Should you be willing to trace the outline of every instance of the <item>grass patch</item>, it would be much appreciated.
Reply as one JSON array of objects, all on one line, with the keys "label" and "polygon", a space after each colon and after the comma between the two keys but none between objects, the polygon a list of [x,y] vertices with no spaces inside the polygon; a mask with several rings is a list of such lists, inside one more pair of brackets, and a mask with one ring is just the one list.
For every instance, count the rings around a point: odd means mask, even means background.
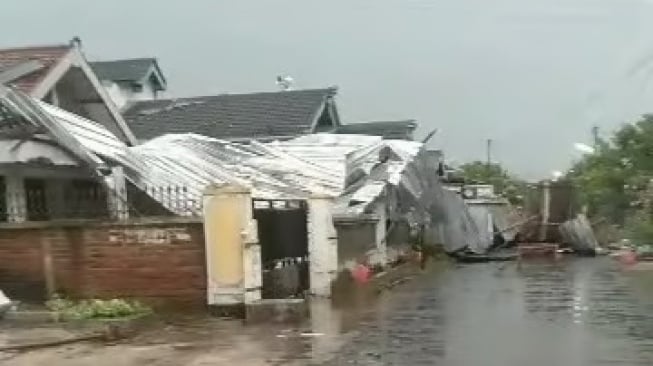
[{"label": "grass patch", "polygon": [[48,300],[45,304],[50,311],[55,312],[60,319],[65,320],[111,319],[132,317],[141,315],[152,314],[152,309],[136,300],[115,299],[107,300],[91,299],[75,301],[54,295],[52,299]]}]

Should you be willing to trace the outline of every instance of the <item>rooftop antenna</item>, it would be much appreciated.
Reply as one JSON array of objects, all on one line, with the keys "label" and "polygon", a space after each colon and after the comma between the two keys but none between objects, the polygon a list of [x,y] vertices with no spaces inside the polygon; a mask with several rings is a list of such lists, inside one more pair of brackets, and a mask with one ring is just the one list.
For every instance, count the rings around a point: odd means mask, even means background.
[{"label": "rooftop antenna", "polygon": [[79,36],[75,36],[71,39],[70,44],[72,47],[81,48],[82,44],[81,38]]},{"label": "rooftop antenna", "polygon": [[292,90],[294,80],[291,76],[287,75],[278,75],[276,79],[276,83],[278,87],[279,86],[282,91],[287,91]]}]

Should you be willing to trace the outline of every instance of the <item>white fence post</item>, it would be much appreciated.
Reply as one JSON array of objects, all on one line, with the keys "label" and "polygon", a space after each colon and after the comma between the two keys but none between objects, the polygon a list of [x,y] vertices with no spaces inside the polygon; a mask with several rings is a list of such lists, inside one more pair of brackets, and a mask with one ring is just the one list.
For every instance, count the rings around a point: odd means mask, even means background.
[{"label": "white fence post", "polygon": [[331,296],[331,284],[337,274],[338,263],[337,240],[337,233],[333,221],[332,214],[333,198],[325,195],[313,195],[308,200],[308,237],[309,257],[310,279],[310,294],[317,296]]}]

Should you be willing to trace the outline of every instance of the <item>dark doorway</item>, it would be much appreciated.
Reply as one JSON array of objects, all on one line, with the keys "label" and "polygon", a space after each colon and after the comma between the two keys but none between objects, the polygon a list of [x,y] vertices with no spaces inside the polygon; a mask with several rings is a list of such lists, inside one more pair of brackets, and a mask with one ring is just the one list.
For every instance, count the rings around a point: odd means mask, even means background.
[{"label": "dark doorway", "polygon": [[301,297],[310,286],[309,281],[307,214],[307,206],[305,201],[295,200],[253,200],[253,216],[257,220],[259,241],[261,246],[262,274],[262,297],[270,299]]}]

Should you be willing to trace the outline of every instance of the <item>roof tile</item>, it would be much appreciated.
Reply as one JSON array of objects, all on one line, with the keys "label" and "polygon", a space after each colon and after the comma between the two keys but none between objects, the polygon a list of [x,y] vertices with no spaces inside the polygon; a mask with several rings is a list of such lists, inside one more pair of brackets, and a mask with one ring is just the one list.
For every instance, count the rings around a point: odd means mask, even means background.
[{"label": "roof tile", "polygon": [[24,92],[29,93],[39,84],[48,73],[52,67],[66,55],[71,47],[67,45],[57,45],[53,46],[44,46],[17,48],[0,49],[0,71],[24,62],[31,60],[36,60],[43,64],[44,67],[25,76],[11,82],[11,84],[15,86]]},{"label": "roof tile", "polygon": [[146,77],[152,66],[157,64],[156,58],[137,58],[135,59],[128,59],[108,61],[103,61],[91,62],[90,64],[99,79],[104,80],[137,82]]},{"label": "roof tile", "polygon": [[386,139],[403,139],[412,140],[413,131],[417,128],[417,123],[413,120],[400,120],[398,121],[377,121],[357,123],[345,124],[341,125],[337,128],[336,133],[341,134],[361,134],[375,136],[380,136]]},{"label": "roof tile", "polygon": [[221,139],[276,136],[293,136],[309,132],[312,123],[327,99],[335,95],[336,88],[316,89],[244,94],[228,94],[224,95],[136,102],[125,111],[124,116],[137,139],[149,139],[168,133],[185,133],[190,132]]}]

